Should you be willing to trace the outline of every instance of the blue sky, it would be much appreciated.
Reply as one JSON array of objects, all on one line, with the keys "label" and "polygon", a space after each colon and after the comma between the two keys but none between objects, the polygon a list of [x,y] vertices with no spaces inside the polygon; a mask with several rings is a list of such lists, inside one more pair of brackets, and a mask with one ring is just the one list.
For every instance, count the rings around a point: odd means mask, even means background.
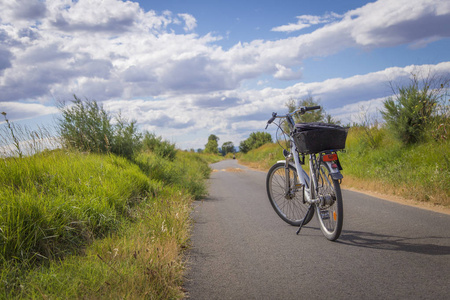
[{"label": "blue sky", "polygon": [[288,99],[300,99],[311,95],[319,100],[327,112],[344,123],[360,121],[362,112],[376,115],[386,97],[390,96],[389,82],[406,83],[411,72],[426,74],[432,72],[450,76],[450,2],[446,0],[310,1],[201,1],[177,0],[155,1],[85,0],[2,0],[0,4],[0,111],[6,111],[11,121],[32,127],[51,124],[58,115],[57,102],[61,100],[70,101],[73,94],[101,102],[107,110],[137,120],[140,130],[149,130],[175,143],[182,149],[203,148],[210,133],[220,137],[219,145],[230,140],[236,145],[254,131],[262,131],[272,111],[285,112]]}]

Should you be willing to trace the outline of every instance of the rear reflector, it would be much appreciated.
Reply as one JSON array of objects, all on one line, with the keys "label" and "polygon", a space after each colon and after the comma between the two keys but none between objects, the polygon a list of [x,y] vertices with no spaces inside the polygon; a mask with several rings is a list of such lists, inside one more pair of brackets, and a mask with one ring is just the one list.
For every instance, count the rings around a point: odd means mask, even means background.
[{"label": "rear reflector", "polygon": [[338,158],[337,154],[333,153],[335,154],[332,154],[324,155],[322,159],[326,162],[333,161],[337,160]]}]

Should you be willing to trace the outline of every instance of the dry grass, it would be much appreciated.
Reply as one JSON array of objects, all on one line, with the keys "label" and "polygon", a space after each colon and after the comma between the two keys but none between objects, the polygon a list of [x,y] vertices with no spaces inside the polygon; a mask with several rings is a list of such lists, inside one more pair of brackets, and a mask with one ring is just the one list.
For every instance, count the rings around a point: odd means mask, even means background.
[{"label": "dry grass", "polygon": [[[407,205],[419,207],[443,213],[450,214],[449,198],[442,191],[442,196],[435,199],[434,198],[430,201],[424,201],[412,200],[417,198],[417,194],[420,193],[424,194],[422,190],[417,187],[396,187],[381,181],[360,179],[350,175],[345,175],[342,181],[342,188],[355,191],[360,192],[383,199]],[[411,193],[415,195],[415,197],[411,197]]]}]

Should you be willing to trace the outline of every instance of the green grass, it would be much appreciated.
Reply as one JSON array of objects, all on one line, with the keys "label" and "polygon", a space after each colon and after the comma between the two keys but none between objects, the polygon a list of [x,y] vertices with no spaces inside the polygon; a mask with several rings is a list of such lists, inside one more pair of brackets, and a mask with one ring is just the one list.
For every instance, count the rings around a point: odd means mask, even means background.
[{"label": "green grass", "polygon": [[[343,182],[344,186],[352,187],[401,196],[412,200],[447,206],[450,206],[450,141],[446,140],[437,141],[429,141],[425,143],[409,146],[403,146],[392,137],[385,129],[352,127],[347,138],[346,152],[339,154],[343,170],[344,177]],[[278,160],[283,159],[281,147],[277,144],[266,144],[259,148],[238,156],[239,161],[245,164],[258,169],[267,170]]]},{"label": "green grass", "polygon": [[141,153],[134,162],[114,155],[87,154],[55,150],[28,157],[0,159],[0,261],[1,265],[0,282],[0,298],[136,298],[163,299],[184,297],[180,288],[184,266],[182,259],[182,250],[188,246],[190,225],[189,216],[191,200],[206,194],[205,180],[210,171],[206,161],[198,154],[178,152],[175,161],[164,160],[151,153]]},{"label": "green grass", "polygon": [[245,154],[241,153],[237,153],[237,159],[245,164],[249,166],[257,169],[268,170],[276,161],[285,159],[282,153],[282,149],[279,144],[273,143],[267,143],[256,149],[251,150]]},{"label": "green grass", "polygon": [[437,142],[433,141],[412,146],[403,146],[390,137],[387,132],[383,133],[384,137],[379,142],[376,147],[370,147],[364,143],[364,135],[356,130],[349,133],[349,142],[347,146],[347,152],[340,155],[341,161],[344,168],[343,174],[351,176],[364,181],[374,181],[382,183],[379,188],[381,192],[391,191],[391,193],[411,199],[435,204],[450,205],[450,141]]}]

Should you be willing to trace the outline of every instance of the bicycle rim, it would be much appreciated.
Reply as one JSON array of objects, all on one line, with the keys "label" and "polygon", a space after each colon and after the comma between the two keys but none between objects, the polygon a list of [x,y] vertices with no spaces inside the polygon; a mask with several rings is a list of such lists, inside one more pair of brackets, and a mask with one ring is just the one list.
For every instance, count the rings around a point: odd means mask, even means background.
[{"label": "bicycle rim", "polygon": [[342,229],[343,219],[343,210],[342,197],[339,183],[337,180],[333,180],[326,164],[322,162],[319,169],[318,176],[318,196],[327,199],[326,203],[317,204],[316,206],[317,214],[322,232],[326,238],[333,241],[339,238]]},{"label": "bicycle rim", "polygon": [[299,184],[296,169],[292,166],[290,166],[289,178],[291,189],[290,194],[286,196],[285,189],[285,184],[286,180],[285,167],[284,163],[276,163],[269,171],[266,182],[268,195],[270,201],[274,209],[281,219],[290,224],[295,226],[299,226],[306,215],[306,219],[304,224],[307,224],[311,219],[314,213],[313,209],[308,216],[307,215],[309,204],[304,202],[304,189],[303,185]]}]

